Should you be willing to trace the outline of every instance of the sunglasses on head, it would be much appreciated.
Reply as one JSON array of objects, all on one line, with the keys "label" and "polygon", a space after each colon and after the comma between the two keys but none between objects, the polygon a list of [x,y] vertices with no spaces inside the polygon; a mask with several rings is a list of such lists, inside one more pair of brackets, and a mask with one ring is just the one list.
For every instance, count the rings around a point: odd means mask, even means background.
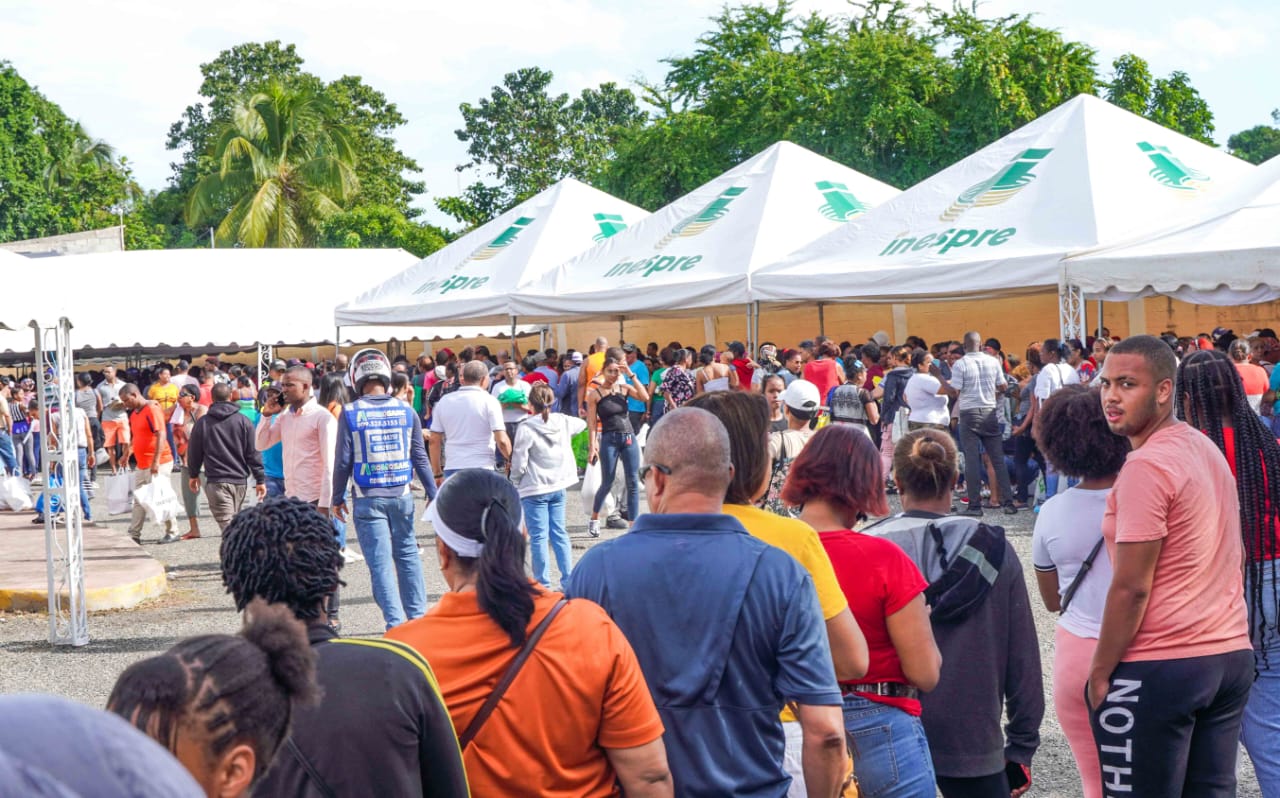
[{"label": "sunglasses on head", "polygon": [[641,480],[647,479],[647,477],[651,471],[656,470],[669,477],[673,472],[672,468],[659,464],[647,464],[640,469],[639,474]]}]

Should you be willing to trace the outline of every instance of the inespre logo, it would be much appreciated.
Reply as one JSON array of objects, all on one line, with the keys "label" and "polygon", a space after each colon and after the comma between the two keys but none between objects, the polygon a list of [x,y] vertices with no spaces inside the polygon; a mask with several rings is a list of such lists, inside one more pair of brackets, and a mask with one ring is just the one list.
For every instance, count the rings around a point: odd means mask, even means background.
[{"label": "inespre logo", "polygon": [[826,201],[819,209],[824,217],[837,222],[846,221],[864,213],[869,210],[869,206],[859,200],[848,188],[846,184],[833,181],[819,181],[814,184]]},{"label": "inespre logo", "polygon": [[602,241],[626,230],[628,226],[620,214],[594,213],[593,218],[601,231],[592,238],[596,241]]},{"label": "inespre logo", "polygon": [[939,220],[949,222],[955,220],[964,213],[974,207],[989,207],[1007,202],[1035,179],[1033,168],[1053,151],[1047,147],[1043,149],[1028,149],[1015,158],[1012,162],[997,174],[971,187],[959,196],[946,211],[940,215]]},{"label": "inespre logo", "polygon": [[[962,193],[939,217],[942,221],[954,221],[966,212],[974,208],[990,207],[1008,202],[1035,179],[1034,168],[1052,153],[1052,148],[1034,148],[1023,151],[995,175],[974,185]],[[936,249],[940,255],[961,247],[1001,246],[1017,235],[1016,227],[979,229],[953,227],[919,236],[905,233],[892,241],[879,253],[880,257],[896,256],[908,252]]]},{"label": "inespre logo", "polygon": [[1145,141],[1137,142],[1137,146],[1147,157],[1154,166],[1148,174],[1155,180],[1168,188],[1180,191],[1191,192],[1197,191],[1206,183],[1210,181],[1210,176],[1185,164],[1173,154],[1167,146],[1155,145]]},{"label": "inespre logo", "polygon": [[464,262],[474,260],[485,260],[490,259],[515,242],[522,231],[536,220],[532,217],[520,217],[499,235],[487,244],[474,251]]},{"label": "inespre logo", "polygon": [[693,237],[704,232],[729,213],[730,205],[734,199],[747,191],[747,187],[732,187],[722,192],[719,196],[697,213],[681,221],[655,245],[655,249],[662,250],[676,238]]}]

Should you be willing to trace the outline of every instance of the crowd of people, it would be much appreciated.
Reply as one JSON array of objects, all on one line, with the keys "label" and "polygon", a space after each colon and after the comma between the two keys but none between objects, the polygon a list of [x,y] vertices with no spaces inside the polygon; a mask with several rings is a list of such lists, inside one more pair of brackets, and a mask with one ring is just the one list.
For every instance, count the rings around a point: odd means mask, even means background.
[{"label": "crowd of people", "polygon": [[[1280,348],[1272,332],[1112,339],[1104,329],[1096,339],[1035,341],[1016,357],[976,332],[931,346],[914,336],[894,347],[884,332],[859,345],[818,336],[795,347],[612,345],[602,336],[585,352],[491,353],[482,346],[396,363],[374,349],[321,365],[276,362],[262,387],[211,362],[194,378],[186,362],[136,375],[83,375],[71,425],[10,409],[0,426],[10,437],[74,429],[88,450],[104,449],[112,473],[135,463],[138,484],[167,477],[178,460],[187,498],[202,490],[221,532],[221,578],[245,620],[241,634],[195,637],[122,673],[107,707],[174,754],[192,776],[191,795],[457,795],[922,796],[1015,798],[1030,789],[1043,716],[1045,675],[1086,795],[1234,796],[1238,744],[1243,741],[1266,798],[1280,797],[1280,669],[1274,665],[1280,592],[1280,447],[1273,426]],[[383,639],[341,637],[339,600],[347,524],[354,526],[387,631]],[[1022,561],[991,513],[1037,512],[1030,554],[1040,601],[1059,615],[1048,674],[1044,673]],[[626,529],[573,560],[565,519],[566,491],[596,469],[596,491],[584,498],[590,538],[605,528]],[[435,545],[423,553],[415,535],[414,477],[422,489]],[[0,458],[11,472],[26,473],[25,439],[8,449],[0,436]],[[428,608],[423,554],[450,589]],[[4,386],[6,405],[30,406],[21,383]],[[263,500],[244,507],[250,481]]]}]

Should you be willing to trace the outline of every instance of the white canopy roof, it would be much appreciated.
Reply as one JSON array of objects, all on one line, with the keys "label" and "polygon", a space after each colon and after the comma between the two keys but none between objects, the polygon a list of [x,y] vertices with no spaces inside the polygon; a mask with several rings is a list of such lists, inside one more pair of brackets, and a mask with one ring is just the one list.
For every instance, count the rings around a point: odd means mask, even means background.
[{"label": "white canopy roof", "polygon": [[779,301],[825,300],[892,301],[984,297],[1044,290],[1059,284],[1061,258],[1070,253],[1126,239],[1135,230],[1148,229],[1207,204],[1209,198],[1223,194],[1253,169],[1249,164],[1091,96],[1081,95],[906,191],[865,216],[760,270],[752,280],[757,299]]},{"label": "white canopy roof", "polygon": [[1195,303],[1218,305],[1248,304],[1280,299],[1280,155],[1260,165],[1222,198],[1208,205],[1195,219],[1129,243],[1068,259],[1064,264],[1065,281],[1082,289],[1088,297],[1115,301],[1160,294]]},{"label": "white canopy roof", "polygon": [[683,315],[694,309],[707,310],[749,302],[751,273],[806,242],[847,225],[848,220],[899,193],[896,189],[789,142],[779,142],[651,215],[627,231],[564,263],[536,283],[522,287],[511,299],[521,320],[554,320],[566,317],[629,317]]},{"label": "white canopy roof", "polygon": [[386,281],[370,280],[363,282],[375,286],[351,302],[338,306],[333,314],[338,324],[397,324],[454,321],[472,323],[509,323],[512,311],[508,294],[522,283],[535,281],[564,261],[623,230],[647,215],[646,211],[568,177]]},{"label": "white canopy roof", "polygon": [[417,258],[400,249],[185,249],[129,251],[0,261],[7,302],[6,321],[19,331],[0,334],[0,349],[30,351],[34,340],[26,322],[32,318],[48,328],[64,315],[72,322],[71,343],[75,349],[187,347],[195,351],[219,351],[265,343],[295,344],[328,342],[333,340],[332,307],[351,294],[352,281],[391,276],[412,264]]}]

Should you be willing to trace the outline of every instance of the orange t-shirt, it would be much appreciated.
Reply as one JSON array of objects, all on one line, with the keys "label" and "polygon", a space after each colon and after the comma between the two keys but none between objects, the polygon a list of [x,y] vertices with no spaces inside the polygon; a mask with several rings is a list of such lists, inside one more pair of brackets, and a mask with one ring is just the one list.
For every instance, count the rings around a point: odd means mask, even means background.
[{"label": "orange t-shirt", "polygon": [[580,385],[589,386],[594,379],[602,370],[604,366],[605,352],[601,351],[589,355],[584,361],[581,368],[581,374]]},{"label": "orange t-shirt", "polygon": [[[660,738],[664,729],[632,648],[605,611],[593,602],[578,598],[570,602],[551,623],[517,677],[463,755],[472,795],[483,796],[519,793],[572,798],[618,795],[614,772],[603,749],[637,747]],[[517,654],[508,636],[479,608],[476,592],[446,593],[429,614],[388,631],[386,637],[411,645],[431,663],[457,731],[461,735]],[[528,630],[534,630],[563,594],[544,592],[537,597]]]},{"label": "orange t-shirt", "polygon": [[1243,548],[1236,486],[1225,458],[1210,439],[1186,423],[1177,422],[1157,431],[1138,449],[1130,453],[1107,500],[1102,530],[1114,563],[1117,543],[1164,540],[1156,567],[1147,609],[1139,628],[1122,661],[1172,660],[1220,654],[1251,648],[1242,577]]},{"label": "orange t-shirt", "polygon": [[140,410],[131,412],[129,418],[132,437],[132,452],[140,470],[150,470],[159,444],[159,463],[169,463],[173,461],[172,453],[168,444],[165,431],[166,427],[163,411],[156,402],[149,402]]},{"label": "orange t-shirt", "polygon": [[1265,369],[1252,363],[1245,362],[1234,364],[1242,380],[1245,396],[1259,396],[1265,394],[1269,388],[1270,378]]}]

